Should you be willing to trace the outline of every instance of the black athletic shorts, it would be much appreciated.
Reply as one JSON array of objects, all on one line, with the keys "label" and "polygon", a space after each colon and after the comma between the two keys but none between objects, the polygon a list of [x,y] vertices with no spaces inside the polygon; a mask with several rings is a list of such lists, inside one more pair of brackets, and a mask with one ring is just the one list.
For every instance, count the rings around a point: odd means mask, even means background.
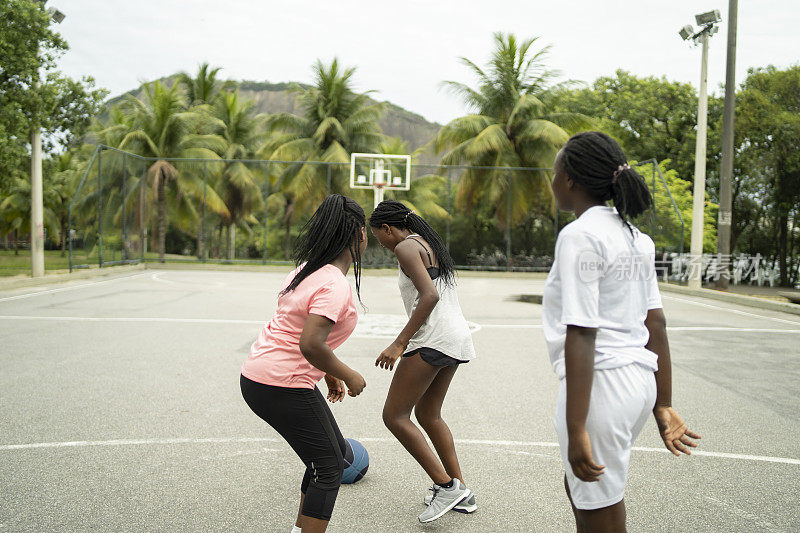
[{"label": "black athletic shorts", "polygon": [[403,357],[410,357],[418,353],[419,353],[423,361],[433,366],[453,366],[468,362],[466,361],[462,361],[449,356],[435,349],[426,347],[420,347],[422,348],[415,349],[404,354]]}]

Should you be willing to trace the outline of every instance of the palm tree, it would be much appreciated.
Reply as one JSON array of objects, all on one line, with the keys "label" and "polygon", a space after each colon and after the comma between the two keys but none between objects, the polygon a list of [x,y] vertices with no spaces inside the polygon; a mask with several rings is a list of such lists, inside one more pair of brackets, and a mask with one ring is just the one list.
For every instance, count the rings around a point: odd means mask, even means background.
[{"label": "palm tree", "polygon": [[[31,181],[25,178],[15,177],[6,192],[6,196],[0,202],[0,226],[4,235],[14,232],[15,250],[15,255],[18,255],[18,247],[20,234],[24,235],[30,233],[31,207]],[[44,187],[43,194],[43,220],[44,228],[52,235],[58,235],[59,231],[58,219],[52,208],[53,202],[53,191],[48,187]]]},{"label": "palm tree", "polygon": [[204,62],[199,66],[197,74],[193,77],[183,71],[178,75],[177,82],[184,88],[189,105],[213,104],[219,95],[223,92],[231,88],[234,84],[230,81],[221,81],[216,78],[222,67],[210,67],[208,63]]},{"label": "palm tree", "polygon": [[131,149],[144,156],[158,159],[148,168],[146,179],[151,182],[157,207],[157,228],[159,261],[164,262],[167,221],[167,192],[171,197],[172,207],[180,217],[197,219],[196,211],[189,198],[202,196],[203,190],[202,179],[198,177],[198,163],[185,163],[177,164],[169,159],[180,158],[220,159],[218,153],[224,150],[225,142],[218,134],[210,133],[219,123],[197,107],[187,109],[187,98],[178,83],[169,88],[161,82],[144,85],[143,100],[131,97],[126,101],[127,111],[132,117],[131,130],[126,133],[118,146],[122,149]]},{"label": "palm tree", "polygon": [[[477,89],[452,81],[445,82],[445,86],[460,97],[474,113],[453,120],[441,129],[434,142],[436,152],[443,153],[442,164],[468,164],[478,166],[497,166],[551,168],[558,149],[568,140],[570,132],[591,125],[590,118],[574,113],[557,113],[550,111],[548,104],[562,86],[549,83],[558,74],[546,67],[543,60],[549,50],[549,45],[533,52],[532,48],[538,37],[519,42],[513,34],[494,33],[495,49],[485,70],[468,59],[460,59],[478,77]],[[492,206],[495,218],[504,225],[519,221],[533,208],[551,205],[552,200],[546,171],[507,171],[468,169],[462,177],[457,190],[457,204],[468,210],[477,204]],[[507,197],[513,186],[511,220],[507,219]]]},{"label": "palm tree", "polygon": [[[432,173],[416,177],[409,191],[396,191],[392,193],[393,198],[404,202],[412,209],[424,217],[444,220],[447,215],[446,209],[441,205],[446,197],[447,177]],[[390,137],[381,142],[379,153],[400,155],[409,154],[408,142],[399,137]],[[410,154],[413,162],[426,147],[422,147]]]},{"label": "palm tree", "polygon": [[314,85],[306,89],[296,85],[291,88],[297,94],[303,116],[284,113],[272,116],[270,127],[280,131],[259,150],[261,158],[299,162],[285,166],[279,176],[280,190],[285,202],[284,221],[286,235],[285,252],[288,259],[290,251],[290,226],[296,211],[308,208],[320,201],[326,192],[327,171],[324,166],[305,163],[309,161],[321,161],[337,164],[330,169],[337,176],[345,173],[350,160],[350,152],[376,152],[383,138],[378,123],[384,111],[384,105],[372,102],[366,94],[356,94],[352,88],[352,79],[356,68],[341,68],[336,58],[328,67],[318,60],[313,67]]},{"label": "palm tree", "polygon": [[65,256],[68,237],[68,210],[81,176],[81,165],[78,156],[74,150],[68,150],[56,156],[53,162],[53,170],[52,175],[46,182],[47,190],[45,196],[50,198],[50,207],[56,218],[59,230],[58,234],[61,248],[61,257]]},{"label": "palm tree", "polygon": [[[221,220],[223,225],[228,229],[227,254],[229,259],[235,258],[235,230],[237,224],[250,230],[246,223],[258,222],[252,214],[263,207],[263,203],[259,179],[249,166],[241,162],[224,164],[215,188],[227,207],[227,213]],[[249,159],[253,157],[256,149],[263,139],[263,116],[255,116],[253,103],[241,100],[237,93],[223,93],[217,98],[213,107],[213,116],[219,121],[220,127],[219,134],[224,140],[223,159]]]}]

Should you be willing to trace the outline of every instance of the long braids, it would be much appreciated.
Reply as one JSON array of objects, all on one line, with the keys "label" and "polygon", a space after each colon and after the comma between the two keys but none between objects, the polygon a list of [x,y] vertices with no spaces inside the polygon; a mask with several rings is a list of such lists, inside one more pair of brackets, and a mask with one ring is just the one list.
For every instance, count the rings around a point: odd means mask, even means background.
[{"label": "long braids", "polygon": [[334,193],[326,198],[303,228],[295,243],[292,257],[297,267],[305,263],[302,269],[298,271],[293,280],[281,294],[287,293],[293,290],[309,275],[336,259],[345,249],[349,249],[353,261],[356,290],[360,302],[361,258],[359,242],[362,228],[366,226],[365,214],[361,206],[351,198]]},{"label": "long braids", "polygon": [[634,218],[652,206],[653,199],[642,176],[629,165],[625,155],[617,142],[609,136],[601,132],[592,131],[579,133],[571,137],[563,148],[562,159],[567,175],[574,181],[586,189],[588,193],[602,201],[612,201],[624,223],[632,230],[629,220]]},{"label": "long braids", "polygon": [[437,260],[441,279],[447,284],[453,285],[454,281],[454,263],[440,236],[425,220],[400,202],[392,200],[384,200],[376,207],[369,219],[370,227],[379,228],[384,224],[400,229],[406,229],[421,236],[430,246]]}]

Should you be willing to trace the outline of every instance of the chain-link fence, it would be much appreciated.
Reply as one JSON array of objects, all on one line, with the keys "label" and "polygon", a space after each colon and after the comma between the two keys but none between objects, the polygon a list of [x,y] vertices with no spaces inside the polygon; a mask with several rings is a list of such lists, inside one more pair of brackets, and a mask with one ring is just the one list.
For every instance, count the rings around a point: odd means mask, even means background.
[{"label": "chain-link fence", "polygon": [[[330,193],[342,193],[357,200],[369,216],[373,207],[373,191],[350,188],[349,164],[312,161],[286,161],[148,158],[102,145],[96,148],[69,208],[70,268],[144,261],[240,263],[284,263],[290,260],[292,243],[317,206]],[[412,164],[410,191],[386,190],[385,198],[403,201],[427,220],[441,235],[459,269],[547,271],[550,267],[558,230],[571,220],[572,215],[557,211],[550,187],[552,168]],[[653,209],[635,222],[658,242],[662,251],[683,252],[683,222],[656,161],[637,163],[656,199]],[[396,265],[392,256],[371,239],[363,264],[369,267],[387,267]]]}]

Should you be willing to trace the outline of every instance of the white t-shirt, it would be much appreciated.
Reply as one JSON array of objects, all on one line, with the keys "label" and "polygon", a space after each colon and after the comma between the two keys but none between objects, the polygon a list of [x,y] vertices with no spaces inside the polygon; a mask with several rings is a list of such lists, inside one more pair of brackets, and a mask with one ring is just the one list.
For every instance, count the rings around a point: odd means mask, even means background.
[{"label": "white t-shirt", "polygon": [[585,211],[580,217],[563,228],[556,242],[555,259],[545,284],[543,296],[543,331],[555,373],[562,380],[565,376],[565,344],[567,324],[597,329],[595,344],[595,369],[609,369],[637,363],[657,371],[657,355],[645,347],[650,337],[644,323],[648,310],[662,307],[655,271],[655,247],[651,238],[633,227],[633,236],[613,207],[595,206]]}]

